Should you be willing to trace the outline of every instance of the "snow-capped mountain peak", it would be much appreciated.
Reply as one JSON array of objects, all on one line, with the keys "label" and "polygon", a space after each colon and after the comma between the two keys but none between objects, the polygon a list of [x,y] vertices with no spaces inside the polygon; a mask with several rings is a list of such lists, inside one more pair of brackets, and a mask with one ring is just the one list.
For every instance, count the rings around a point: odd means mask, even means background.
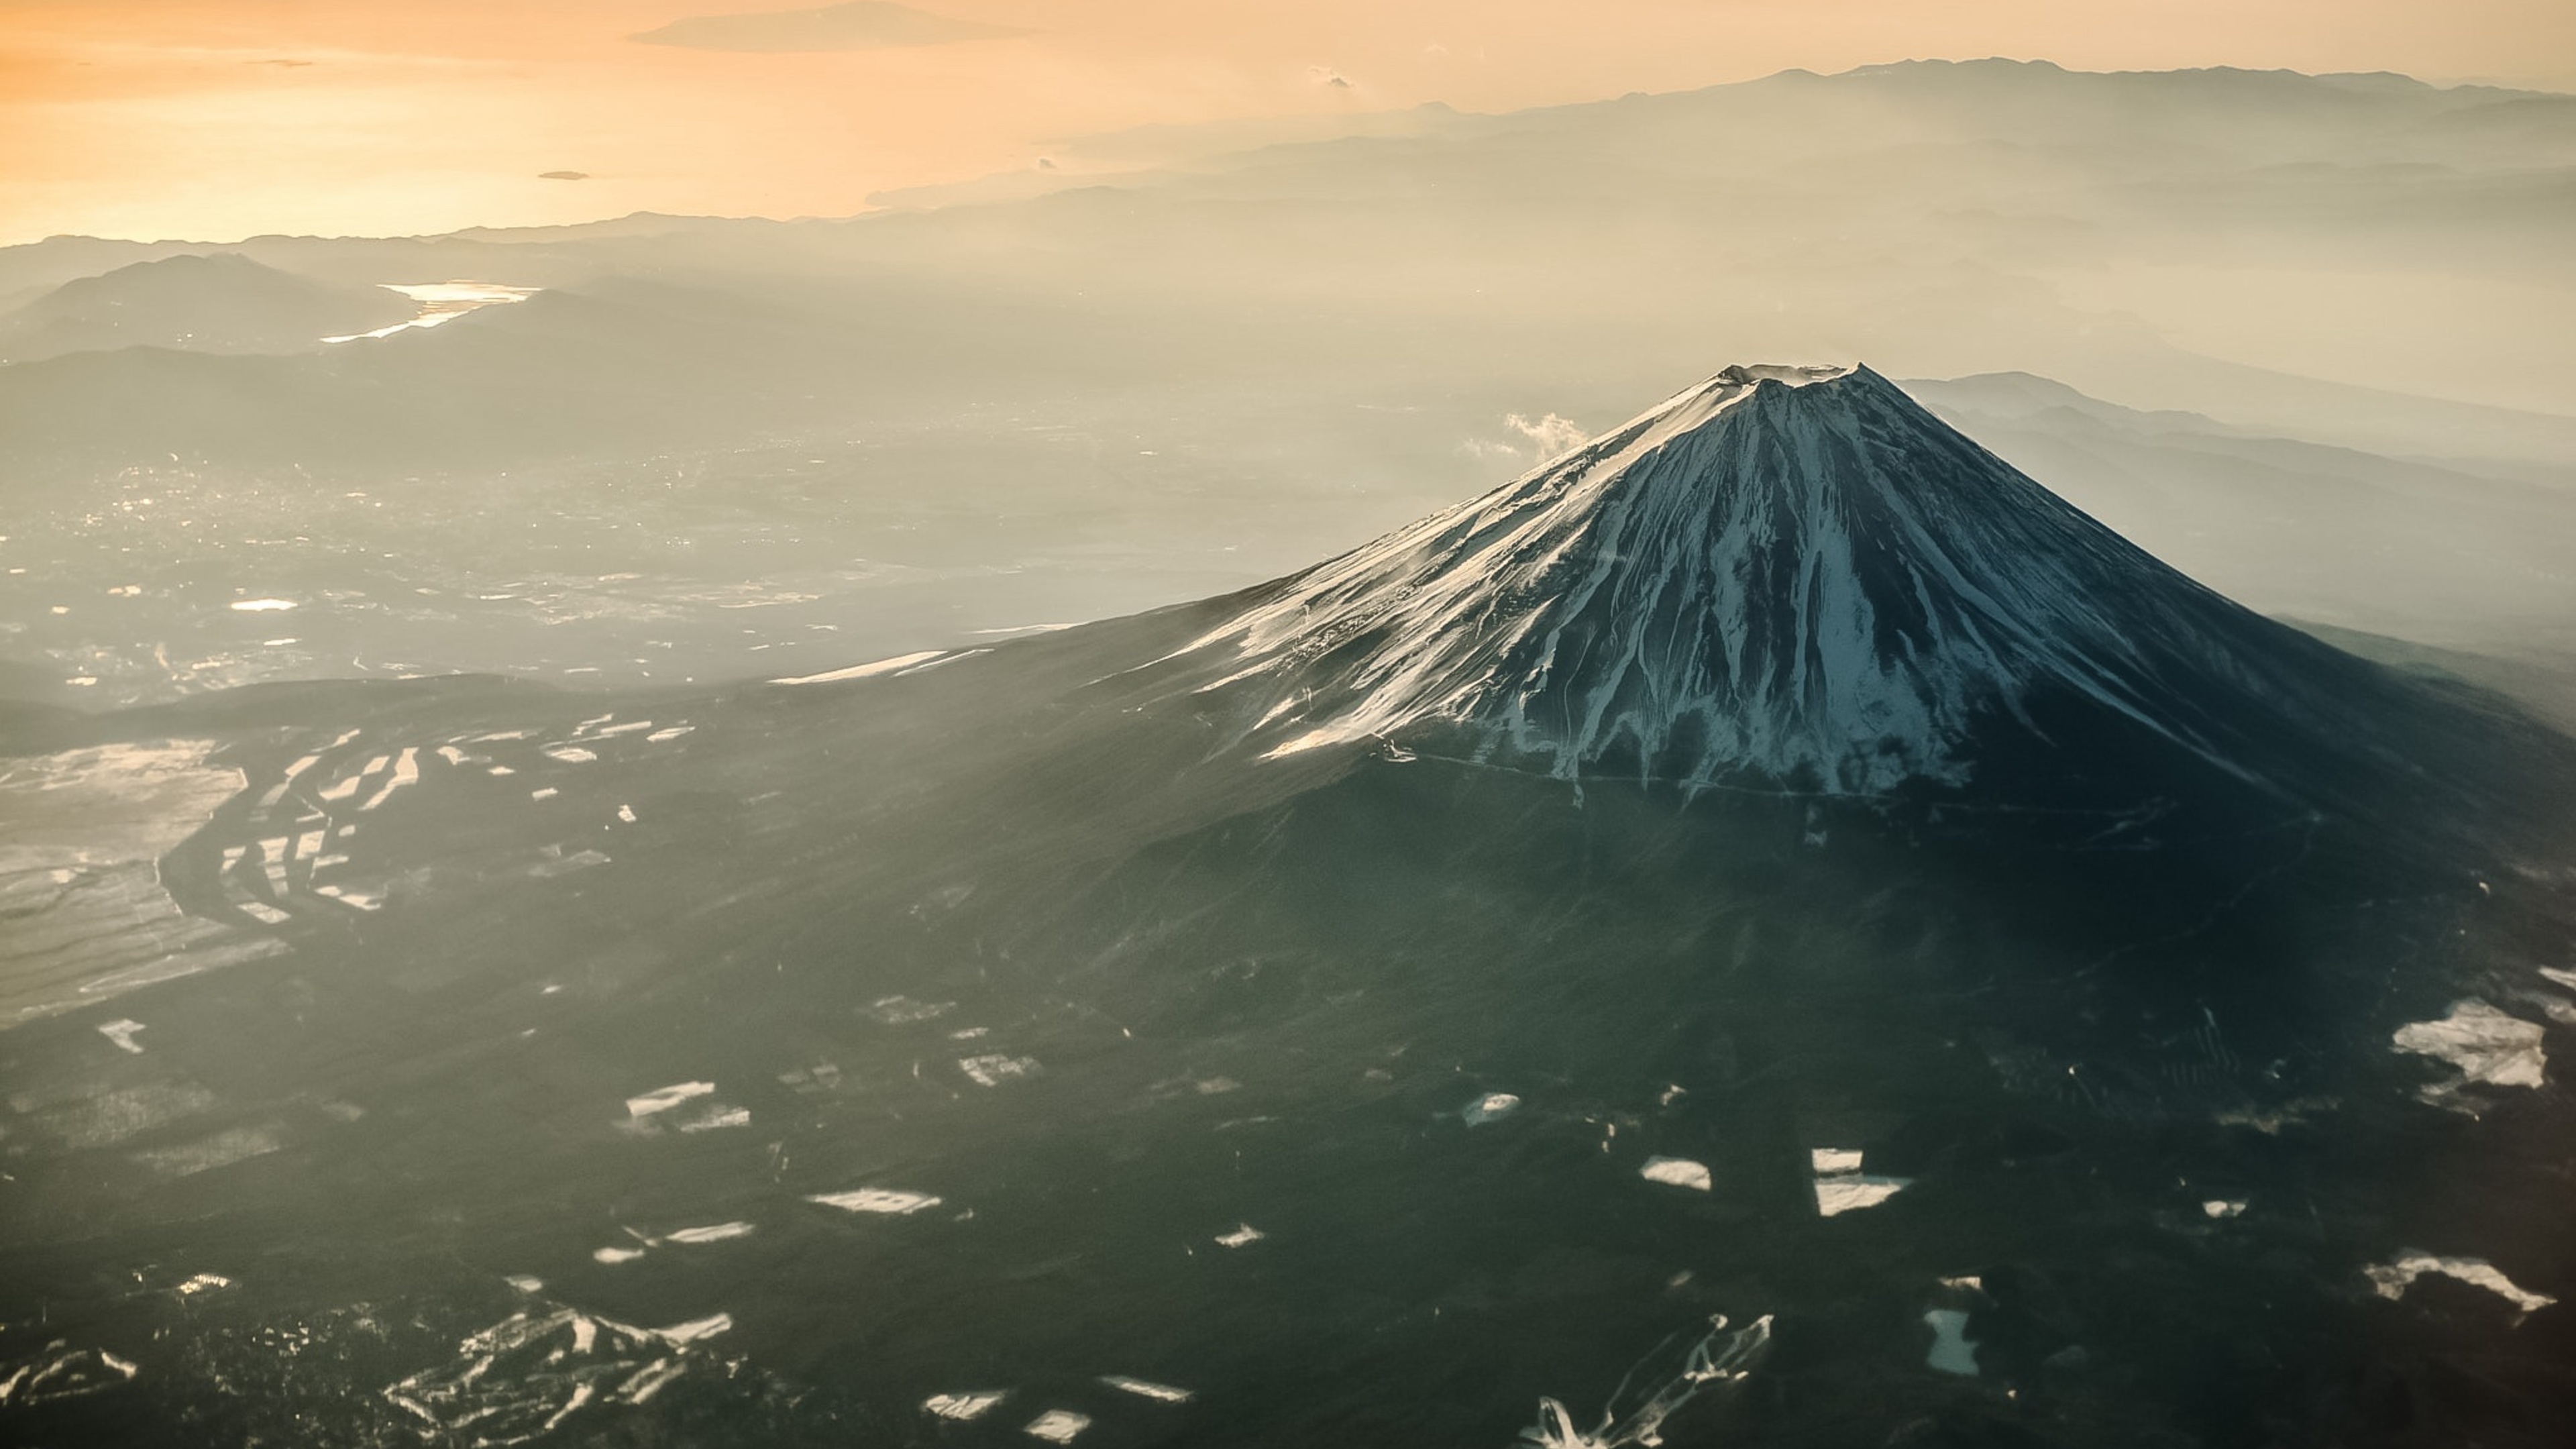
[{"label": "snow-capped mountain peak", "polygon": [[1517,751],[1568,777],[1616,752],[1687,784],[1749,774],[1840,791],[1876,791],[1913,777],[1958,783],[1969,771],[1960,747],[1981,717],[2020,718],[2023,698],[2042,681],[2065,686],[2207,754],[2178,710],[2158,709],[2159,680],[2178,656],[2207,660],[2212,629],[2256,620],[2152,559],[1946,426],[1867,367],[1732,367],[1510,484],[1281,582],[1182,652],[1233,658],[1208,689],[1276,687],[1255,734],[1272,755],[1445,723],[1480,735],[1477,749]]}]

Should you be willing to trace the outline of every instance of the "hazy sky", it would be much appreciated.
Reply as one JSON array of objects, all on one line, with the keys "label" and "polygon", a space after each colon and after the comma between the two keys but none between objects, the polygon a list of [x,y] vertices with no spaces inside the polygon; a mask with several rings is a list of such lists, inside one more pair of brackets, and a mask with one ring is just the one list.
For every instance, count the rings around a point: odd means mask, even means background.
[{"label": "hazy sky", "polygon": [[2576,90],[2576,0],[1903,0],[933,0],[917,13],[862,5],[828,17],[677,26],[658,44],[632,38],[692,17],[763,12],[753,0],[0,0],[0,243],[60,232],[223,240],[259,232],[380,233],[591,219],[636,210],[784,216],[856,212],[870,192],[1032,166],[1064,138],[1143,124],[1383,109],[1434,100],[1487,111],[1743,79],[1794,66],[1824,71],[1901,58],[2007,55],[2100,70],[2209,65],[2402,72]]}]

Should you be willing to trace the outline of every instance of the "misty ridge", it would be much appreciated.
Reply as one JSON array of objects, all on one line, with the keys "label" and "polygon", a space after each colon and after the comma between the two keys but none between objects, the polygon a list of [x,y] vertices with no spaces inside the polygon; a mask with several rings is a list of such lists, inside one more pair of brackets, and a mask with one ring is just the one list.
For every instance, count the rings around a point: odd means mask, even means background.
[{"label": "misty ridge", "polygon": [[[503,670],[568,685],[786,675],[1201,597],[1300,567],[1515,474],[1730,359],[1867,363],[1985,445],[2204,584],[2350,644],[2507,686],[2547,713],[2576,701],[2576,359],[2557,341],[2576,314],[2576,98],[2372,76],[2217,70],[2101,75],[1985,60],[1897,64],[1483,117],[1436,106],[1340,121],[1163,128],[1063,144],[1048,170],[896,195],[858,219],[777,221],[638,216],[590,225],[383,239],[259,237],[228,246],[58,238],[0,253],[0,473],[11,522],[0,550],[0,691],[24,701],[98,706],[282,677]],[[535,291],[373,337],[415,313],[389,286],[453,282]]]}]

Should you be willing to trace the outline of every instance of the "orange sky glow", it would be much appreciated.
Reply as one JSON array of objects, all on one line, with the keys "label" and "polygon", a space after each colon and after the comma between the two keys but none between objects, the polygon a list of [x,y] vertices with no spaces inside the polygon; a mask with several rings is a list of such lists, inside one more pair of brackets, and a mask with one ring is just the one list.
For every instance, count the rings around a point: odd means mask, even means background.
[{"label": "orange sky glow", "polygon": [[921,10],[1018,32],[937,44],[813,53],[747,53],[639,43],[629,37],[687,16],[795,7],[770,0],[0,0],[0,244],[60,233],[224,241],[262,232],[385,234],[585,220],[639,210],[736,215],[845,215],[866,209],[869,193],[1031,167],[1070,138],[1144,125],[1401,108],[1433,100],[1483,112],[1746,79],[1792,66],[1824,71],[1902,58],[2007,55],[2099,70],[2208,65],[2402,71],[2425,78],[2576,90],[2576,5],[2559,0],[2008,0],[1263,0],[927,0]]}]

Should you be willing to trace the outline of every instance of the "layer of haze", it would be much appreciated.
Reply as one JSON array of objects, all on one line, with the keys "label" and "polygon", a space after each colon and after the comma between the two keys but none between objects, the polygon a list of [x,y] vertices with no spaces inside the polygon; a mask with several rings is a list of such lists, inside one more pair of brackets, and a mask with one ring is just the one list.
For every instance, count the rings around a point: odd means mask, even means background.
[{"label": "layer of haze", "polygon": [[2368,76],[2213,70],[2111,74],[1988,60],[1903,63],[1480,116],[1435,105],[1316,121],[1156,128],[1086,145],[1087,175],[1025,170],[902,195],[858,219],[796,222],[639,216],[593,226],[211,244],[57,239],[0,252],[0,694],[95,706],[301,675],[503,671],[570,685],[791,675],[1205,596],[1286,573],[1486,487],[1736,360],[1865,361],[1921,394],[1974,436],[2154,552],[2256,609],[2433,646],[2576,660],[2576,276],[2576,96]]},{"label": "layer of haze", "polygon": [[891,4],[828,7],[821,17],[744,20],[720,0],[400,0],[0,0],[0,241],[55,234],[226,239],[262,233],[381,234],[580,220],[635,211],[786,217],[856,213],[874,192],[1032,167],[1069,138],[1160,124],[1367,113],[1436,101],[1487,112],[1740,80],[1795,66],[1826,72],[1899,57],[2043,56],[2082,70],[2226,65],[2311,71],[2376,70],[2557,88],[2576,86],[2576,8],[2557,0],[2469,0],[2433,8],[2396,0],[1612,0],[1576,7],[1553,0],[1338,0],[1219,6],[1170,0],[940,0],[922,12]]}]

